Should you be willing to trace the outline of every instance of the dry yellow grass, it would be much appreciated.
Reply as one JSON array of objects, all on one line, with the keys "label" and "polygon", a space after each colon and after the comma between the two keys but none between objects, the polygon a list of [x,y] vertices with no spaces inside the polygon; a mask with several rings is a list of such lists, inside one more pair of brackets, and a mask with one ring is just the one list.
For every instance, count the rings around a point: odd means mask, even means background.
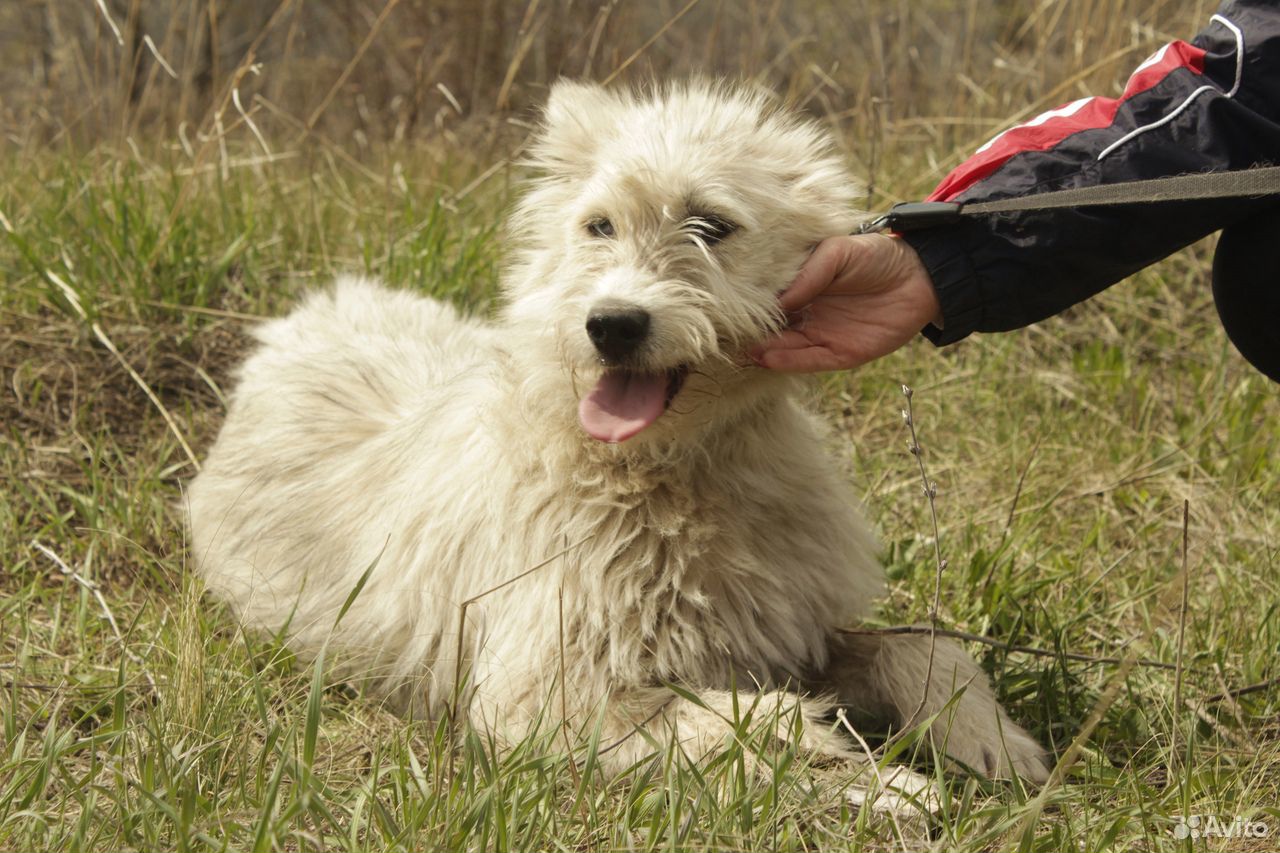
[{"label": "dry yellow grass", "polygon": [[[807,767],[783,749],[767,779],[746,774],[740,745],[700,770],[674,763],[607,787],[544,743],[500,759],[474,735],[455,745],[433,724],[398,720],[295,662],[270,638],[240,635],[189,583],[178,503],[191,466],[174,432],[199,452],[213,436],[245,326],[338,269],[359,269],[486,311],[501,262],[501,218],[520,173],[511,165],[547,83],[560,73],[630,83],[697,72],[753,80],[830,122],[869,188],[868,208],[920,195],[976,145],[1009,123],[1085,93],[1117,94],[1129,69],[1163,40],[1192,35],[1214,4],[1101,0],[617,3],[382,0],[336,4],[134,0],[13,0],[0,6],[0,146],[0,725],[0,847],[7,849],[233,848],[896,848],[893,828],[842,807],[839,770]],[[816,401],[836,427],[836,443],[882,532],[893,585],[885,623],[926,619],[935,588],[932,528],[899,413],[902,381],[915,388],[916,422],[939,493],[943,626],[1046,654],[974,645],[1014,713],[1060,753],[1081,730],[1110,683],[1116,688],[1064,786],[1031,805],[1017,789],[947,776],[951,805],[934,833],[940,848],[1169,848],[1180,815],[1245,816],[1279,831],[1277,677],[1280,400],[1230,349],[1214,318],[1207,285],[1209,246],[1195,247],[1040,327],[936,351],[921,343],[856,373],[819,379]],[[1189,502],[1186,609],[1179,588],[1184,501]],[[1128,650],[1163,665],[1115,666]],[[137,379],[102,344],[95,323]]]}]

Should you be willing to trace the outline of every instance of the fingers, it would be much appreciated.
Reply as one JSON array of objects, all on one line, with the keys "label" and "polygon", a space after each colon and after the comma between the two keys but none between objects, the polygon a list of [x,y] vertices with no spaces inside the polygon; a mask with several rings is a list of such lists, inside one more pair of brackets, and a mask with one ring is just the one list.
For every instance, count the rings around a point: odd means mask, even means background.
[{"label": "fingers", "polygon": [[843,361],[828,349],[811,345],[800,349],[768,349],[753,355],[757,364],[764,368],[780,372],[801,373],[832,371],[856,366]]},{"label": "fingers", "polygon": [[784,292],[778,296],[778,305],[791,319],[791,328],[760,347],[753,357],[764,368],[792,372],[849,369],[895,350],[917,333],[938,312],[937,301],[927,274],[912,250],[899,240],[882,235],[831,237],[818,245]]},{"label": "fingers", "polygon": [[834,370],[857,366],[847,358],[840,357],[827,347],[815,344],[803,334],[790,330],[784,330],[778,335],[752,350],[750,356],[758,366],[782,372],[816,372]]}]

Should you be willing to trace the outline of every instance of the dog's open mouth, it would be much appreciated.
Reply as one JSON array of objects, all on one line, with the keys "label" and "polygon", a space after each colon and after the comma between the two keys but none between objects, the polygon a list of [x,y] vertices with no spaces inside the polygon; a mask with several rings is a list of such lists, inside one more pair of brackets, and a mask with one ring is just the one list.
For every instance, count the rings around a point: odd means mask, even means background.
[{"label": "dog's open mouth", "polygon": [[664,413],[681,389],[689,372],[687,365],[661,372],[640,372],[617,368],[606,369],[591,392],[579,402],[579,421],[588,434],[598,440],[613,443],[625,441],[648,427]]}]

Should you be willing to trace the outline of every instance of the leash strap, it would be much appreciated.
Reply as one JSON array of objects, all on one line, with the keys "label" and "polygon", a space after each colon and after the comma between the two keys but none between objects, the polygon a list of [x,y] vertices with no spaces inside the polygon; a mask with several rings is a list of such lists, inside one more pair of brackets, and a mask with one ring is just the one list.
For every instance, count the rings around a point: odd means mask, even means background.
[{"label": "leash strap", "polygon": [[1280,195],[1280,165],[1242,170],[1189,174],[1148,180],[1091,186],[978,203],[952,202],[910,202],[894,205],[889,212],[869,221],[859,228],[858,233],[873,233],[885,230],[900,232],[914,231],[957,222],[964,216],[976,216],[1007,212],[1045,210],[1059,208],[1161,203],[1222,198],[1263,197]]}]

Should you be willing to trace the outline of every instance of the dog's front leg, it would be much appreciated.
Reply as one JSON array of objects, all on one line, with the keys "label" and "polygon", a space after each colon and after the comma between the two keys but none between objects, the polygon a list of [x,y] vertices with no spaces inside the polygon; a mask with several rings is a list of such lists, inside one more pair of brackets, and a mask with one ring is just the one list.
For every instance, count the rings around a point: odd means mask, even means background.
[{"label": "dog's front leg", "polygon": [[800,750],[821,758],[843,760],[854,772],[848,777],[845,795],[853,805],[912,819],[936,809],[939,795],[930,780],[905,767],[876,768],[868,755],[843,732],[848,722],[837,721],[834,699],[805,697],[783,690],[755,693],[712,690],[698,692],[696,701],[661,688],[629,691],[614,698],[605,715],[599,757],[604,770],[612,776],[657,759],[674,749],[690,760],[700,761],[737,739],[742,743],[747,766],[767,775],[769,763],[756,760],[756,750],[770,741],[781,742],[795,739]]},{"label": "dog's front leg", "polygon": [[736,740],[757,745],[769,740],[788,741],[798,734],[797,746],[806,752],[831,758],[855,758],[851,742],[836,731],[832,700],[805,697],[783,690],[760,692],[703,690],[690,699],[665,688],[637,688],[618,692],[609,701],[602,719],[600,757],[602,765],[611,776],[676,749],[692,761],[700,761]]},{"label": "dog's front leg", "polygon": [[[1012,770],[1028,781],[1039,783],[1047,781],[1049,771],[1043,749],[1026,731],[1012,721],[996,700],[986,676],[957,642],[944,638],[931,639],[928,635],[875,635],[837,634],[830,643],[830,664],[814,686],[833,692],[857,719],[876,719],[897,728],[913,726],[937,714],[929,733],[936,749],[956,761],[990,777],[1009,778]],[[948,707],[949,701],[959,692],[960,696]]]}]

